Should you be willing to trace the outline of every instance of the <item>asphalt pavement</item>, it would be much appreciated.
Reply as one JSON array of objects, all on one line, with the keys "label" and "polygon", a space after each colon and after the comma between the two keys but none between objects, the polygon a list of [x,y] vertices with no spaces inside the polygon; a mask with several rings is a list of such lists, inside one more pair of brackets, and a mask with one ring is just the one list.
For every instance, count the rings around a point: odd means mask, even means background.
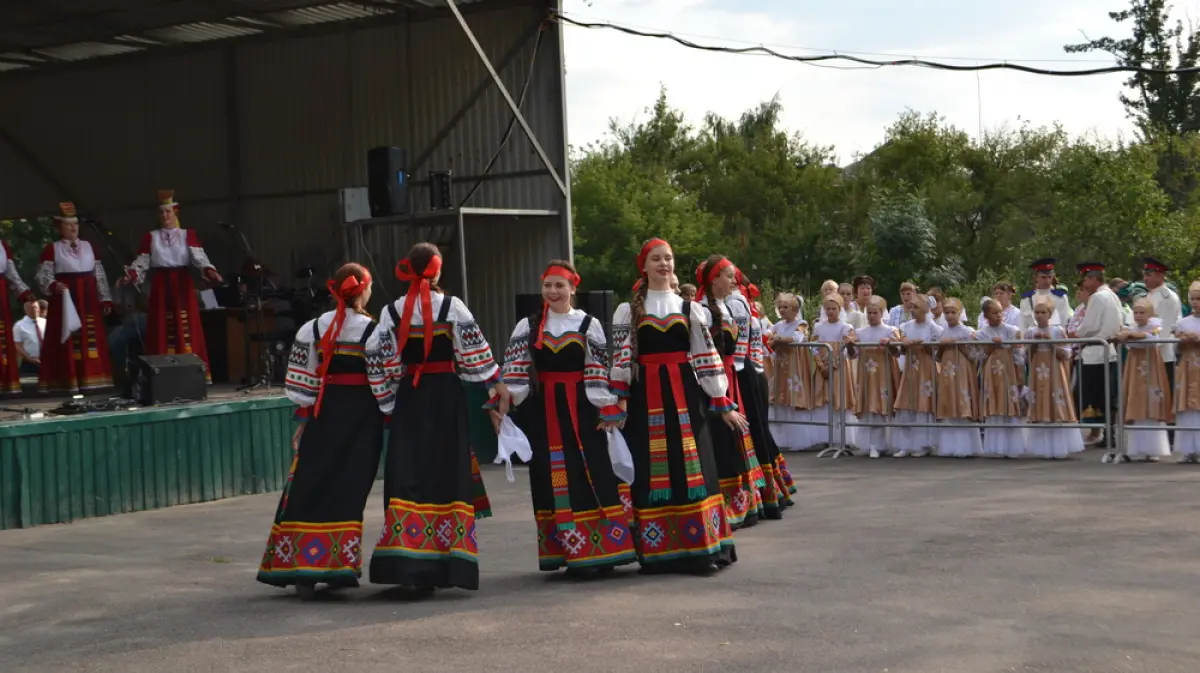
[{"label": "asphalt pavement", "polygon": [[[443,671],[656,673],[763,672],[875,673],[1110,672],[1197,673],[1200,664],[1200,467],[1169,464],[1100,465],[1096,451],[1066,462],[987,459],[817,459],[811,455],[790,457],[801,491],[785,518],[737,533],[739,563],[711,578],[639,576],[633,566],[608,579],[580,582],[537,570],[534,528],[525,472],[509,485],[497,467],[484,472],[496,516],[480,523],[481,590],[444,591],[428,602],[406,602],[386,588],[366,585],[303,603],[291,593],[253,581],[278,498],[269,494],[0,534],[0,671],[85,671],[89,673],[330,671],[439,673]],[[368,507],[367,539],[382,525],[381,482]]]}]

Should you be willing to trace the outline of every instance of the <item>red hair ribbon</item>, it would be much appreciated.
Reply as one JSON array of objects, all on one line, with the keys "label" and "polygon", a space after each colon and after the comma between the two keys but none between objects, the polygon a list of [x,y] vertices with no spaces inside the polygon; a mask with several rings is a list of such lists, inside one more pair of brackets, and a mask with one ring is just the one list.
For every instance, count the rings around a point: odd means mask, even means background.
[{"label": "red hair ribbon", "polygon": [[[573,288],[577,288],[583,281],[579,274],[565,267],[557,265],[550,265],[542,275],[541,279],[544,281],[548,276],[559,276],[564,278],[571,284]],[[546,322],[549,306],[544,300],[541,320],[537,328],[537,338],[535,344],[535,349],[541,349],[544,345],[544,327]]]},{"label": "red hair ribbon", "polygon": [[[431,280],[437,277],[442,265],[442,258],[434,255],[427,264],[424,270],[419,273],[414,271],[408,258],[400,259],[395,268],[395,275],[398,280],[409,283],[400,322],[398,326],[397,347],[398,351],[404,348],[411,331],[411,320],[415,304],[419,298],[422,320],[424,357],[423,362],[427,360],[432,347],[433,329],[434,331],[431,297]],[[418,367],[413,378],[413,387],[418,386],[422,371]]]},{"label": "red hair ribbon", "polygon": [[757,308],[756,304],[758,299],[761,295],[761,292],[757,286],[751,282],[746,285],[746,294],[749,300],[750,309],[753,317],[757,318],[760,317],[760,313]]},{"label": "red hair ribbon", "polygon": [[701,262],[698,266],[696,272],[696,279],[698,288],[695,301],[703,301],[705,294],[705,287],[709,284],[727,267],[732,266],[732,262],[727,258],[722,258],[719,262],[715,264],[710,268],[706,268],[707,262]]},{"label": "red hair ribbon", "polygon": [[653,238],[646,242],[642,247],[637,257],[636,263],[637,265],[637,273],[640,275],[644,273],[645,264],[650,253],[654,248],[662,246],[670,248],[670,244],[665,240],[657,238]]},{"label": "red hair ribbon", "polygon": [[371,283],[370,275],[366,273],[361,281],[353,275],[347,276],[338,286],[333,279],[327,281],[327,287],[337,302],[334,319],[330,326],[321,337],[319,344],[320,360],[318,364],[317,376],[319,383],[318,395],[312,414],[314,418],[319,416],[325,390],[324,380],[326,376],[333,356],[337,341],[343,329],[348,300],[361,295]]}]

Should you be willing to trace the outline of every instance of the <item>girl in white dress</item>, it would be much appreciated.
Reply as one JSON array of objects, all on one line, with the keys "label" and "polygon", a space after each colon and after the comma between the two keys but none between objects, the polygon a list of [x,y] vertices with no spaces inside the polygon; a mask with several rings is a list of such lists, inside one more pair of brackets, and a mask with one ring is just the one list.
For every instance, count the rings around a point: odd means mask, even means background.
[{"label": "girl in white dress", "polygon": [[1177,431],[1183,428],[1200,428],[1200,316],[1200,281],[1194,281],[1188,289],[1188,300],[1192,307],[1193,313],[1176,324],[1175,335],[1181,342],[1177,347],[1177,360],[1175,376],[1176,448],[1180,455],[1178,463],[1200,463],[1200,431]]},{"label": "girl in white dress", "polygon": [[802,318],[803,298],[789,293],[782,293],[776,297],[775,305],[781,320],[772,326],[769,333],[769,345],[772,351],[772,372],[771,403],[769,412],[770,430],[777,445],[784,451],[805,450],[819,443],[829,441],[826,427],[800,424],[812,422],[812,348],[793,345],[807,341],[808,322]]},{"label": "girl in white dress", "polygon": [[[855,383],[852,370],[847,366],[848,362],[843,353],[856,342],[855,330],[841,319],[842,301],[840,296],[835,293],[824,296],[822,305],[826,320],[813,327],[810,341],[827,343],[833,347],[832,357],[825,349],[815,350],[816,372],[814,378],[814,404],[813,421],[826,424],[833,417],[835,439],[840,437],[842,410],[846,409],[846,422],[858,422],[852,411],[855,406]],[[845,439],[847,445],[855,446],[854,428],[847,427]],[[833,389],[831,393],[830,386],[831,373]]]},{"label": "girl in white dress", "polygon": [[1133,308],[1134,324],[1116,335],[1116,341],[1128,344],[1123,374],[1122,390],[1125,425],[1161,427],[1161,430],[1126,430],[1125,458],[1143,457],[1150,462],[1157,462],[1161,457],[1170,455],[1170,447],[1166,424],[1174,420],[1174,411],[1164,363],[1158,347],[1155,343],[1159,339],[1160,323],[1154,319],[1154,306],[1146,297],[1135,300]]},{"label": "girl in white dress", "polygon": [[[1084,451],[1082,435],[1077,429],[1046,426],[1057,423],[1078,424],[1070,382],[1069,364],[1073,356],[1070,344],[1044,344],[1030,347],[1029,366],[1029,406],[1027,418],[1030,424],[1026,434],[1028,455],[1051,459],[1065,459],[1069,453]],[[1025,331],[1024,340],[1056,340],[1067,338],[1064,327],[1049,325],[1055,309],[1054,303],[1048,297],[1038,297],[1033,307],[1036,326]]]},{"label": "girl in white dress", "polygon": [[948,326],[943,330],[938,354],[939,365],[937,396],[937,419],[947,426],[939,430],[938,456],[965,458],[982,454],[982,438],[978,428],[963,425],[977,421],[979,417],[978,347],[965,345],[974,340],[975,330],[961,322],[966,313],[962,302],[956,298],[945,300],[943,314]]},{"label": "girl in white dress", "polygon": [[[935,395],[937,370],[935,360],[936,346],[942,335],[942,329],[932,321],[930,313],[934,301],[928,295],[916,294],[909,307],[914,319],[904,322],[900,330],[905,350],[903,372],[895,402],[896,416],[898,423],[934,423],[936,407]],[[893,457],[900,458],[908,456],[922,457],[936,451],[936,427],[899,427],[894,440],[897,450]]]},{"label": "girl in white dress", "polygon": [[985,359],[981,371],[981,414],[989,427],[984,430],[983,454],[1015,458],[1024,454],[1026,445],[1020,401],[1023,393],[1025,353],[1023,346],[1004,345],[1004,342],[1018,340],[1020,335],[1017,327],[1004,322],[1000,303],[990,299],[984,303],[984,324],[975,334],[975,340],[984,344]]},{"label": "girl in white dress", "polygon": [[868,450],[870,458],[879,458],[882,452],[891,451],[894,447],[892,440],[894,429],[885,425],[893,414],[893,403],[900,380],[900,372],[897,361],[898,347],[891,344],[900,344],[901,338],[900,331],[883,323],[886,304],[883,298],[875,296],[866,304],[867,327],[856,331],[857,339],[858,385],[856,399],[856,415],[862,422],[878,424],[873,427],[856,427],[859,448]]}]

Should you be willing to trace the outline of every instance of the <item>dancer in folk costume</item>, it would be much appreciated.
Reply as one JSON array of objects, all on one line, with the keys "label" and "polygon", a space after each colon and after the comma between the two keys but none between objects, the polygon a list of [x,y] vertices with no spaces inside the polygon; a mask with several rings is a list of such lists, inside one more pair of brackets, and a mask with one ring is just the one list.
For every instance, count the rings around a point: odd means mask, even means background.
[{"label": "dancer in folk costume", "polygon": [[[729,259],[713,254],[696,269],[697,301],[706,308],[710,334],[717,352],[721,356],[728,385],[726,395],[749,421],[746,403],[754,391],[742,389],[737,370],[748,366],[750,308],[742,295],[732,296],[735,269]],[[750,432],[749,422],[741,428],[723,423],[710,413],[709,428],[722,492],[725,498],[727,519],[734,529],[753,525],[765,514],[760,490],[766,485],[756,450],[756,443]]]},{"label": "dancer in folk costume", "polygon": [[1154,305],[1149,298],[1139,298],[1133,302],[1134,325],[1118,333],[1115,340],[1128,346],[1123,373],[1123,398],[1124,420],[1127,425],[1161,428],[1154,430],[1126,430],[1124,459],[1142,457],[1149,462],[1157,462],[1161,457],[1170,455],[1171,449],[1166,424],[1174,421],[1174,409],[1168,377],[1158,343],[1161,326],[1154,316]]},{"label": "dancer in folk costume", "polygon": [[50,305],[39,373],[39,389],[43,392],[71,394],[110,387],[112,383],[111,364],[104,319],[112,310],[110,286],[103,268],[89,243],[79,239],[79,223],[73,203],[61,203],[61,216],[55,216],[62,239],[46,246],[41,256],[36,280],[43,294],[49,297]]},{"label": "dancer in folk costume", "polygon": [[365,309],[371,294],[371,277],[366,268],[353,262],[342,266],[327,285],[338,307],[302,325],[295,337],[286,374],[285,393],[299,408],[298,415],[303,422],[296,434],[296,452],[257,576],[258,582],[283,587],[294,585],[302,598],[311,599],[318,584],[340,587],[357,587],[362,573],[363,541],[363,511],[376,477],[383,441],[384,419],[368,382],[364,347],[377,325]]},{"label": "dancer in folk costume", "polygon": [[765,484],[760,492],[766,519],[781,519],[782,510],[795,504],[790,496],[797,491],[792,475],[779,447],[770,431],[769,418],[770,383],[766,375],[766,350],[761,332],[762,305],[756,299],[761,296],[760,290],[735,267],[734,274],[736,284],[727,302],[740,331],[749,333],[744,353],[739,342],[737,357],[741,364],[736,370],[743,401],[738,406],[748,423],[758,461],[764,473]]},{"label": "dancer in folk costume", "polygon": [[825,429],[803,424],[812,421],[812,348],[793,345],[806,342],[808,323],[802,318],[803,298],[789,293],[780,293],[775,303],[780,320],[772,326],[769,335],[773,363],[770,390],[770,431],[777,446],[786,451],[797,451],[807,449],[823,441],[828,441],[827,432],[818,436],[818,430]]},{"label": "dancer in folk costume", "polygon": [[[1173,392],[1176,416],[1176,448],[1180,456],[1177,463],[1200,463],[1200,316],[1200,281],[1194,281],[1188,289],[1188,301],[1193,312],[1176,324],[1175,337],[1181,341],[1178,345],[1175,387]],[[1191,431],[1177,431],[1184,428],[1197,428]]]},{"label": "dancer in folk costume", "polygon": [[392,415],[385,465],[385,522],[370,563],[371,583],[401,585],[418,597],[429,596],[435,588],[478,589],[479,576],[475,525],[477,520],[491,515],[477,460],[469,444],[467,395],[462,382],[488,384],[501,417],[508,412],[511,399],[489,346],[470,311],[461,300],[442,293],[437,284],[441,275],[442,255],[432,243],[418,243],[396,267],[396,278],[409,284],[405,297],[386,306],[366,346],[368,374],[380,411]]},{"label": "dancer in folk costume", "polygon": [[[839,436],[842,416],[842,410],[846,410],[846,422],[858,422],[852,413],[856,405],[855,382],[852,370],[846,364],[857,338],[854,329],[841,319],[842,301],[840,296],[835,293],[824,296],[822,305],[826,320],[813,328],[810,341],[829,344],[832,348],[832,355],[826,349],[817,349],[814,355],[816,366],[813,387],[814,422],[827,423],[834,417],[835,437]],[[856,446],[856,439],[853,428],[845,427],[846,445]]]},{"label": "dancer in folk costume", "polygon": [[[610,389],[607,339],[600,320],[572,306],[572,300],[582,280],[572,264],[563,260],[551,260],[541,277],[542,311],[518,321],[506,348],[503,379],[512,397],[512,405],[521,407],[518,423],[529,440],[533,455],[529,465],[530,488],[538,536],[538,564],[541,571],[554,571],[564,567],[569,577],[610,574],[615,567],[636,562],[632,529],[620,496],[620,486],[608,454],[606,430],[614,428],[625,416]],[[494,421],[499,421],[496,399],[487,404]]]},{"label": "dancer in folk costume", "polygon": [[884,426],[893,415],[893,405],[901,377],[897,357],[897,345],[901,340],[900,330],[882,323],[886,304],[882,297],[873,297],[864,304],[868,326],[856,331],[858,372],[855,414],[861,422],[876,424],[872,427],[863,427],[856,429],[859,447],[868,450],[870,458],[879,458],[882,453],[893,449],[894,429]]},{"label": "dancer in folk costume", "polygon": [[11,247],[7,241],[0,241],[0,394],[17,394],[21,393],[20,378],[20,367],[14,334],[15,322],[11,311],[10,292],[16,295],[22,305],[34,300],[34,295],[19,275],[18,261],[13,255]]},{"label": "dancer in folk costume", "polygon": [[[942,328],[933,322],[931,312],[934,300],[926,294],[915,294],[909,309],[914,319],[903,324],[900,329],[904,352],[901,378],[895,402],[896,418],[899,423],[934,423],[937,408],[936,391],[937,386],[936,349],[942,335]],[[898,459],[908,456],[923,457],[937,450],[937,433],[934,427],[898,427],[894,441],[897,449],[893,455]]]},{"label": "dancer in folk costume", "polygon": [[[1073,401],[1069,369],[1072,358],[1072,347],[1067,344],[1044,344],[1030,347],[1028,375],[1029,404],[1027,419],[1030,424],[1026,432],[1027,450],[1030,455],[1051,459],[1062,459],[1073,453],[1085,450],[1081,434],[1076,428],[1045,427],[1046,423],[1078,423]],[[1023,340],[1060,340],[1066,338],[1065,327],[1050,324],[1057,310],[1056,303],[1048,297],[1038,297],[1033,306],[1035,326],[1025,331]]]},{"label": "dancer in folk costume", "polygon": [[984,454],[1015,458],[1025,453],[1026,443],[1020,402],[1023,397],[1025,353],[1023,346],[1003,345],[1009,341],[1020,340],[1020,333],[1016,327],[1005,322],[1001,305],[998,301],[990,299],[984,302],[983,312],[984,324],[975,334],[975,340],[982,343],[985,355],[981,370],[980,413],[989,427],[984,431],[983,450]]},{"label": "dancer in folk costume", "polygon": [[736,552],[721,490],[708,423],[710,410],[740,431],[747,423],[727,395],[728,381],[706,324],[706,313],[699,303],[685,301],[669,290],[675,262],[669,242],[653,238],[642,246],[636,261],[640,278],[633,301],[618,306],[613,317],[614,341],[618,347],[610,382],[628,413],[623,430],[634,464],[637,477],[632,485],[633,512],[637,527],[635,542],[643,573],[709,574],[736,561]]},{"label": "dancer in folk costume", "polygon": [[949,298],[944,303],[942,312],[948,326],[942,331],[938,352],[937,400],[935,416],[945,427],[938,429],[937,456],[962,458],[976,456],[982,453],[982,438],[977,428],[966,426],[980,419],[980,408],[977,360],[980,354],[977,349],[969,344],[974,340],[975,330],[962,322],[967,313],[961,299]]},{"label": "dancer in folk costume", "polygon": [[[209,364],[195,286],[189,269],[194,266],[208,282],[221,283],[223,279],[210,261],[195,231],[182,228],[179,218],[179,204],[174,200],[174,190],[159,190],[158,196],[161,227],[144,235],[136,258],[130,266],[125,279],[141,285],[150,277],[148,292],[148,320],[145,348],[147,354],[172,354],[193,353]],[[211,384],[211,372],[206,371],[206,376]]]}]

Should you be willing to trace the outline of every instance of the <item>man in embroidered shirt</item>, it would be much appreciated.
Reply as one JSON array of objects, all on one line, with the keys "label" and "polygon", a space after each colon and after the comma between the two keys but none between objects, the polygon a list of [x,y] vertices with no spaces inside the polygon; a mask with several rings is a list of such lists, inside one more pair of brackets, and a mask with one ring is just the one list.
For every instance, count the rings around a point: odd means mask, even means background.
[{"label": "man in embroidered shirt", "polygon": [[[1116,351],[1110,343],[1103,346],[1097,345],[1084,347],[1077,394],[1081,420],[1085,423],[1105,423],[1107,410],[1107,431],[1111,433],[1111,425],[1116,413],[1116,401],[1121,393],[1116,385],[1117,369],[1120,365]],[[1081,286],[1090,293],[1085,315],[1074,333],[1067,333],[1072,338],[1097,338],[1109,341],[1123,328],[1123,322],[1120,301],[1105,282],[1104,273],[1105,265],[1097,262],[1086,262],[1076,266],[1082,275]],[[1106,366],[1108,383],[1104,382]]]}]

